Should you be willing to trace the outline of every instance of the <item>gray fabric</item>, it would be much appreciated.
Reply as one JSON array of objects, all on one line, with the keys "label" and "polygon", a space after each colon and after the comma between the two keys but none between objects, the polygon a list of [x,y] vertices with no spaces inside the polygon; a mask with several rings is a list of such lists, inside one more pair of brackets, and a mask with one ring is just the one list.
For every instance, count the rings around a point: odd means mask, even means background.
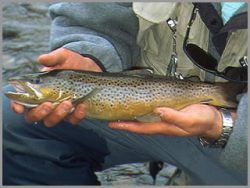
[{"label": "gray fabric", "polygon": [[243,174],[247,174],[247,167],[248,169],[247,160],[247,142],[248,134],[247,127],[248,107],[247,94],[244,94],[240,100],[240,102],[237,111],[237,119],[232,133],[230,136],[228,143],[226,147],[222,152],[220,158],[220,159],[222,163],[225,167],[235,171],[241,172]]},{"label": "gray fabric", "polygon": [[52,18],[51,39],[51,50],[61,47],[64,47],[83,55],[85,54],[93,56],[99,60],[104,66],[107,71],[117,72],[131,67],[138,61],[139,55],[139,49],[136,43],[136,37],[138,29],[138,21],[131,7],[127,4],[105,3],[59,3],[51,6],[49,10]]},{"label": "gray fabric", "polygon": [[211,3],[214,7],[216,11],[217,11],[220,16],[221,14],[221,3],[216,3],[218,2],[214,3]]}]

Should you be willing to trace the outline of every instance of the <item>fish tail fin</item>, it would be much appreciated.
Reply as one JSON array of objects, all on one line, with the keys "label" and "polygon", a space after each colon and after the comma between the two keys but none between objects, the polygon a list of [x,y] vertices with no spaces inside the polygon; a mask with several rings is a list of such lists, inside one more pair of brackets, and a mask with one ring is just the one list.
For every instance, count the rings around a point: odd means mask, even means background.
[{"label": "fish tail fin", "polygon": [[243,90],[247,88],[246,86],[247,86],[246,84],[236,83],[218,83],[217,85],[216,83],[217,90],[213,100],[211,103],[212,105],[229,108],[236,108],[237,106],[238,101],[237,100],[237,95],[243,92]]}]

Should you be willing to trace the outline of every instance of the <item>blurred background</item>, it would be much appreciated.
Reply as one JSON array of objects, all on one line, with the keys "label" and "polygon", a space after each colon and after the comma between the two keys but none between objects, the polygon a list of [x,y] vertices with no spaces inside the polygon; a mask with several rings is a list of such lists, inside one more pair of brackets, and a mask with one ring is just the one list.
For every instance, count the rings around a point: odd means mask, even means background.
[{"label": "blurred background", "polygon": [[3,37],[3,47],[2,45],[3,53],[3,80],[5,81],[11,76],[20,74],[25,73],[37,71],[38,69],[36,62],[38,55],[48,52],[49,48],[48,44],[49,38],[50,20],[48,12],[49,3],[40,3],[28,4],[24,4],[9,4],[3,7],[3,21],[2,25]]},{"label": "blurred background", "polygon": [[[3,84],[7,84],[6,80],[12,76],[39,71],[39,68],[36,62],[37,57],[41,54],[49,52],[49,39],[50,25],[51,21],[48,12],[49,3],[11,3],[3,7],[3,44],[2,42],[3,56],[2,58],[3,62]],[[96,173],[102,185],[153,185],[153,180],[149,170],[149,163],[136,163],[134,164],[129,164],[121,165]],[[171,165],[164,163],[162,169],[156,177],[155,185],[185,185],[185,178],[177,168]]]}]

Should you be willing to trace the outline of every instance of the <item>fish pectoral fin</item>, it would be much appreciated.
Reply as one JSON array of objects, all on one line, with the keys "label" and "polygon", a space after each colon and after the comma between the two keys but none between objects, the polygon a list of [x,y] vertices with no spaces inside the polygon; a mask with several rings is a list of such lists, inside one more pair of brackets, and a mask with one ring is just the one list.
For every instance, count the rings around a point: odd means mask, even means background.
[{"label": "fish pectoral fin", "polygon": [[72,104],[75,105],[79,103],[83,102],[89,98],[93,97],[95,95],[101,91],[103,89],[101,88],[96,88],[94,89],[86,95],[80,98],[73,100],[72,99]]},{"label": "fish pectoral fin", "polygon": [[160,116],[154,113],[150,113],[148,114],[136,117],[135,118],[137,121],[142,122],[160,122],[161,120]]}]

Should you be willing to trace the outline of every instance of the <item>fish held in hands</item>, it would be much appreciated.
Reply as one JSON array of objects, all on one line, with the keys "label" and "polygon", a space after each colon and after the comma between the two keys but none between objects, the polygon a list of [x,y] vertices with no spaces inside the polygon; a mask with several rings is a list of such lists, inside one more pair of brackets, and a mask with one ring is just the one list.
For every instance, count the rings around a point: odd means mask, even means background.
[{"label": "fish held in hands", "polygon": [[111,121],[120,120],[134,120],[152,114],[154,109],[158,107],[169,107],[175,109],[179,109],[192,104],[201,103],[205,103],[216,106],[234,108],[236,107],[236,96],[240,91],[242,86],[238,84],[226,83],[221,83],[211,84],[199,82],[193,82],[186,80],[166,79],[168,78],[157,76],[134,75],[119,73],[105,73],[70,70],[53,70],[53,71],[28,74],[21,76],[14,77],[9,79],[9,83],[16,89],[16,92],[8,92],[4,94],[15,102],[30,108],[35,107],[44,102],[51,102],[56,105],[65,100],[71,100],[74,105],[83,102],[88,105],[87,118],[92,118]]}]

